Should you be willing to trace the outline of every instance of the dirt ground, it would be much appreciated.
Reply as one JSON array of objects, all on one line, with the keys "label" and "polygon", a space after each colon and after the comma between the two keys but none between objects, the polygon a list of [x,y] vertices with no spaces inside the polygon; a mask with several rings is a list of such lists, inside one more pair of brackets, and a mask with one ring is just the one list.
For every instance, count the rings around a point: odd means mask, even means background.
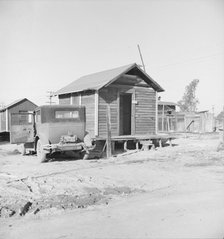
[{"label": "dirt ground", "polygon": [[22,156],[19,152],[18,146],[4,143],[0,143],[0,238],[47,238],[160,238],[224,238],[224,151],[216,152],[220,137],[216,134],[209,134],[203,135],[194,134],[190,135],[183,135],[173,141],[174,146],[159,148],[155,150],[137,152],[133,151],[109,159],[89,160],[75,160],[68,158],[47,163],[40,164],[35,155]]}]

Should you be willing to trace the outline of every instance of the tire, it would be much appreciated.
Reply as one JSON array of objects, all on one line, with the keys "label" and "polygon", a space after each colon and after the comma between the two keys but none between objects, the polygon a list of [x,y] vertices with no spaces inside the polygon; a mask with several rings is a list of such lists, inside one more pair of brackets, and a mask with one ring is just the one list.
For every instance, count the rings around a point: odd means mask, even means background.
[{"label": "tire", "polygon": [[40,139],[39,138],[37,142],[37,146],[36,148],[38,160],[42,163],[45,162],[47,162],[47,153],[43,150],[43,146]]}]

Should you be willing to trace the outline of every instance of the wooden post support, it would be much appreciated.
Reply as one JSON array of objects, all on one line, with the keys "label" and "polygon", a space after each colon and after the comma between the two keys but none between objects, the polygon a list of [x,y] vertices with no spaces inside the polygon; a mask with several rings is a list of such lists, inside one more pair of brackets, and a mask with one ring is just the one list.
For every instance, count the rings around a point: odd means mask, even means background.
[{"label": "wooden post support", "polygon": [[140,142],[136,141],[136,150],[139,150],[139,143]]},{"label": "wooden post support", "polygon": [[106,116],[107,124],[107,138],[106,142],[107,146],[107,158],[110,158],[112,155],[111,139],[111,115],[110,108],[110,104],[107,104],[107,116],[106,114],[107,118]]},{"label": "wooden post support", "polygon": [[124,144],[124,151],[128,151],[127,146],[127,141],[125,141]]},{"label": "wooden post support", "polygon": [[173,139],[169,138],[169,145],[172,146],[174,146],[172,144],[172,140]]},{"label": "wooden post support", "polygon": [[162,148],[162,139],[159,139],[159,147]]},{"label": "wooden post support", "polygon": [[167,131],[170,132],[170,119],[167,115]]}]

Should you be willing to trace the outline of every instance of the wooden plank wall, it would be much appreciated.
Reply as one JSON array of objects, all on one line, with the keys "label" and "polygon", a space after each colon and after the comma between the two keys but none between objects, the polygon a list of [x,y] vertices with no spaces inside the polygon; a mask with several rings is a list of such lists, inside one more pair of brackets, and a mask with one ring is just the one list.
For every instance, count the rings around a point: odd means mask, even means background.
[{"label": "wooden plank wall", "polygon": [[6,111],[2,111],[4,112],[0,112],[0,133],[3,132],[7,131],[6,130]]},{"label": "wooden plank wall", "polygon": [[34,111],[37,106],[31,102],[29,101],[25,101],[19,104],[14,106],[15,107],[9,108],[9,113],[16,113],[22,111]]},{"label": "wooden plank wall", "polygon": [[59,104],[70,104],[70,102],[71,98],[70,100],[71,94],[62,94],[64,95],[59,95]]},{"label": "wooden plank wall", "polygon": [[[83,92],[81,95],[81,106],[85,106],[86,110],[86,131],[88,131],[92,137],[95,136],[95,93],[93,92]],[[66,94],[64,95],[59,95],[59,104],[71,104],[71,94]],[[72,104],[78,106],[80,106],[80,93],[72,93]]]},{"label": "wooden plank wall", "polygon": [[118,109],[119,111],[118,104],[118,100],[117,95],[118,90],[115,88],[110,87],[110,88],[100,90],[99,93],[99,118],[99,136],[104,137],[106,137],[107,132],[106,125],[106,118],[107,106],[108,102],[110,104],[111,114],[111,132],[112,136],[117,136],[118,134]]},{"label": "wooden plank wall", "polygon": [[8,110],[9,114],[9,122],[8,127],[9,125],[9,130],[10,132],[11,124],[11,113],[17,113],[21,111],[34,111],[37,106],[31,102],[29,101],[25,101],[21,103],[16,105]]},{"label": "wooden plank wall", "polygon": [[80,96],[81,98],[80,93],[72,93],[72,104],[76,106],[80,106]]},{"label": "wooden plank wall", "polygon": [[[144,87],[129,87],[131,86],[117,88],[119,87],[110,86],[99,90],[98,117],[99,123],[98,121],[99,137],[106,137],[106,115],[107,105],[109,102],[111,109],[111,132],[113,137],[119,135],[119,94],[123,92],[133,94],[132,99],[136,101],[137,103],[132,104],[132,114],[134,114],[132,118],[133,122],[132,123],[132,130],[133,134],[143,135],[146,134],[151,134],[155,133],[156,96],[156,93],[153,89]],[[94,130],[95,128],[95,95],[93,91],[88,93],[82,93],[81,100],[81,104],[86,107],[86,122],[87,130],[93,137],[95,134]],[[65,95],[59,97],[59,104],[64,104],[66,101],[69,105],[71,100],[69,93],[66,99]],[[73,104],[78,105],[80,95],[72,95],[72,100]]]},{"label": "wooden plank wall", "polygon": [[89,93],[83,93],[81,97],[81,105],[86,107],[86,129],[88,132],[92,137],[95,136],[95,93],[93,92]]},{"label": "wooden plank wall", "polygon": [[119,135],[119,94],[124,93],[132,93],[132,100],[136,100],[132,105],[132,114],[134,114],[132,117],[132,130],[133,134],[138,134],[142,135],[147,134],[154,134],[155,132],[156,102],[156,93],[153,89],[149,88],[141,87],[127,87],[123,87],[119,88],[115,87],[111,87],[99,91],[99,136],[104,137],[106,136],[106,109],[107,103],[110,103],[111,111],[111,126],[112,136],[116,136]]},{"label": "wooden plank wall", "polygon": [[156,107],[156,93],[153,89],[149,88],[145,88],[135,87],[135,99],[137,103],[135,107],[135,134],[151,134],[155,133],[155,127]]}]

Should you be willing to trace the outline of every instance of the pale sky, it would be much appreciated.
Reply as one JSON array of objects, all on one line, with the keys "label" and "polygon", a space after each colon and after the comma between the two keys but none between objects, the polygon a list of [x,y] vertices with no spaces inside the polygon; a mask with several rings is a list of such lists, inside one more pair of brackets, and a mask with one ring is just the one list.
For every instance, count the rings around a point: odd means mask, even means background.
[{"label": "pale sky", "polygon": [[74,1],[59,0],[53,1],[44,0],[36,1],[0,1],[0,103],[8,104],[18,99],[26,97],[38,105],[44,104],[48,101],[47,97],[47,91],[55,91],[84,75],[132,63],[142,64],[136,44],[140,45],[146,67],[147,73],[164,88],[165,92],[160,94],[163,100],[176,102],[182,98],[186,85],[196,78],[200,80],[197,91],[197,95],[200,101],[199,110],[211,110],[213,105],[216,113],[222,110],[224,103],[224,0],[170,0],[146,1],[128,0]]}]

